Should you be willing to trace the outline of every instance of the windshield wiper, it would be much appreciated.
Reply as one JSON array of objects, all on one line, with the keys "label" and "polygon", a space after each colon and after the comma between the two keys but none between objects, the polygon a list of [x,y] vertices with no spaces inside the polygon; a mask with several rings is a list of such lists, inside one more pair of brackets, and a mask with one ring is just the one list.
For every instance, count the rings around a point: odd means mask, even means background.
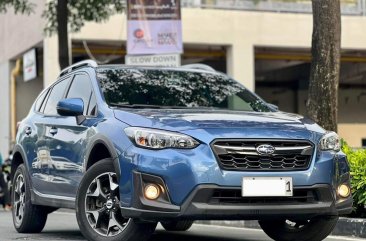
[{"label": "windshield wiper", "polygon": [[155,105],[141,104],[123,104],[113,103],[109,103],[110,106],[116,107],[129,108],[133,108],[137,109],[142,108],[151,108],[158,109],[167,108],[164,106]]},{"label": "windshield wiper", "polygon": [[111,102],[113,103],[109,103],[109,106],[116,107],[126,108],[141,109],[145,109],[143,108],[149,109],[147,108],[156,109],[190,109],[197,110],[202,109],[215,110],[219,109],[220,110],[225,110],[225,108],[213,107],[196,107],[178,106],[165,106],[157,105],[139,104],[123,104],[115,103]]}]

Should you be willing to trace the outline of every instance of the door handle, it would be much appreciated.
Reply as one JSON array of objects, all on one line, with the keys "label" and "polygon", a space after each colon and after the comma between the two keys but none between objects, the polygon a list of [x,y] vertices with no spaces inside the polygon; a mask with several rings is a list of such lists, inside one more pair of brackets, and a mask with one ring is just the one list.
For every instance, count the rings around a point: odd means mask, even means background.
[{"label": "door handle", "polygon": [[57,128],[53,127],[52,127],[49,132],[51,135],[56,135],[58,131]]},{"label": "door handle", "polygon": [[26,126],[25,133],[28,137],[32,132],[32,131],[31,127],[27,127]]}]

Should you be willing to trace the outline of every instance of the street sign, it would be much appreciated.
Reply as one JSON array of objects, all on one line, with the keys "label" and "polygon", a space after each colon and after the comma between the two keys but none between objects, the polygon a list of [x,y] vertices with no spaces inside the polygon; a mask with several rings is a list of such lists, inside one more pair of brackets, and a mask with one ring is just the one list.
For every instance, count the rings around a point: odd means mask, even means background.
[{"label": "street sign", "polygon": [[127,50],[128,55],[167,54],[183,52],[182,34],[181,11],[180,0],[127,0],[128,5],[127,16],[128,17]]},{"label": "street sign", "polygon": [[26,82],[36,78],[37,76],[37,70],[36,55],[36,51],[37,50],[33,49],[24,54],[23,57],[23,71],[24,81]]},{"label": "street sign", "polygon": [[177,67],[181,65],[181,58],[180,54],[167,54],[163,55],[126,55],[125,59],[125,63],[128,65],[137,66],[154,66],[173,67]]}]

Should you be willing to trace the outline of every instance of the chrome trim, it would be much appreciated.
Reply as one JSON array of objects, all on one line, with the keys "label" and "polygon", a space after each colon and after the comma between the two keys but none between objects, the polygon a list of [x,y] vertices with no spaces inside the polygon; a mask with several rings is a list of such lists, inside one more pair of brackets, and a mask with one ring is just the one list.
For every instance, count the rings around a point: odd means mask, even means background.
[{"label": "chrome trim", "polygon": [[40,197],[45,198],[55,199],[67,201],[75,201],[76,199],[76,198],[61,196],[55,195],[45,194],[41,193],[33,188],[33,192]]},{"label": "chrome trim", "polygon": [[[250,171],[286,171],[290,170],[299,171],[308,169],[311,164],[316,146],[315,144],[308,140],[303,140],[297,139],[293,140],[285,139],[215,139],[210,145],[221,168],[225,170]],[[272,153],[259,153],[257,147],[263,145],[270,145],[274,147],[275,151]],[[284,163],[279,166],[279,163],[284,161],[275,158],[287,158],[297,163]]]},{"label": "chrome trim", "polygon": [[[256,147],[239,147],[231,146],[215,145],[214,143],[213,147],[216,148],[221,149],[219,150],[229,154],[233,154],[238,153],[238,154],[255,155],[261,155],[257,152]],[[295,153],[305,155],[312,155],[307,153],[314,148],[310,145],[305,145],[307,146],[286,147],[273,147],[275,148],[275,152],[270,155],[274,156],[280,154],[286,154]]]}]

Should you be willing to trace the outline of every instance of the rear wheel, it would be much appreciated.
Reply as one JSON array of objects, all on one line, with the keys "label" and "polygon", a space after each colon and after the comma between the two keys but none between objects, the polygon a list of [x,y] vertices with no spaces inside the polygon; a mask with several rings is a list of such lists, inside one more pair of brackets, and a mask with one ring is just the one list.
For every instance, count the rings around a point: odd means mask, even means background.
[{"label": "rear wheel", "polygon": [[20,233],[37,233],[42,231],[46,223],[48,213],[46,210],[47,208],[41,206],[31,204],[31,201],[30,185],[26,177],[26,169],[23,164],[18,167],[16,171],[13,179],[12,202],[13,210],[12,208],[13,223],[16,230]]},{"label": "rear wheel", "polygon": [[132,219],[124,218],[121,214],[120,206],[119,186],[113,164],[112,159],[104,159],[92,166],[87,172],[81,182],[78,192],[76,203],[76,210],[77,220],[81,231],[88,240],[97,241],[132,241],[137,240],[142,241],[148,239],[154,231],[156,227],[156,223],[139,222]]},{"label": "rear wheel", "polygon": [[177,221],[161,222],[162,225],[166,231],[186,231],[190,229],[194,222],[195,221],[186,220],[182,220],[184,221]]},{"label": "rear wheel", "polygon": [[326,238],[333,230],[338,221],[338,217],[334,216],[327,216],[323,217],[319,217],[308,220],[285,220],[263,221],[259,221],[260,226],[263,230],[268,236],[276,241],[320,241]]}]

